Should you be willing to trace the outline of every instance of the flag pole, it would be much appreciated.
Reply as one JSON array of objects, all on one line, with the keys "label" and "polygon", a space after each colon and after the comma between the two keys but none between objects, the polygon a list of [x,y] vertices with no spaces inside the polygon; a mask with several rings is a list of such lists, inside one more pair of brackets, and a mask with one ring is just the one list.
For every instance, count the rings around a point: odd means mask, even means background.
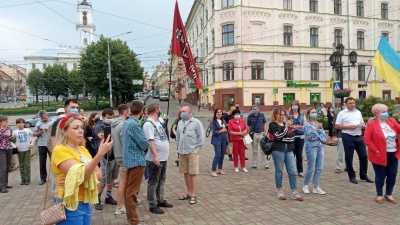
[{"label": "flag pole", "polygon": [[372,65],[371,67],[366,80],[364,85],[365,85],[363,89],[362,93],[359,100],[358,107],[359,109],[365,92],[365,87],[366,89],[367,85],[372,69]]},{"label": "flag pole", "polygon": [[168,98],[167,111],[167,115],[169,115],[170,103],[171,93],[172,77],[172,63],[173,55],[171,54],[170,60],[169,75],[169,80],[168,84],[169,88],[168,93]]}]

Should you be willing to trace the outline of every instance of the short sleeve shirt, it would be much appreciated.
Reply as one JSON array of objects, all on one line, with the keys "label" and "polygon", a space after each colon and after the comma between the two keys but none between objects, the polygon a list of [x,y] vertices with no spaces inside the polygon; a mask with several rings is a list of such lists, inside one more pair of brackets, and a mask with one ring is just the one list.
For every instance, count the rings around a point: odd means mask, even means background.
[{"label": "short sleeve shirt", "polygon": [[24,130],[17,130],[13,131],[13,136],[16,140],[16,146],[22,150],[20,151],[27,151],[29,147],[30,143],[29,141],[29,137],[33,137],[33,133],[30,129],[26,128],[22,129]]},{"label": "short sleeve shirt", "polygon": [[[143,128],[143,132],[145,137],[150,140],[154,140],[154,143],[156,150],[158,156],[160,161],[166,161],[168,160],[169,152],[169,143],[168,138],[164,130],[160,121],[155,121],[149,118],[148,118],[146,122],[144,123]],[[150,150],[146,153],[146,157],[145,157],[147,161],[153,161],[154,157]]]},{"label": "short sleeve shirt", "polygon": [[[35,125],[34,132],[38,132],[41,129],[46,128],[44,129],[49,129],[49,127],[53,124],[53,120],[50,120],[50,119],[46,122],[40,121]],[[39,136],[38,139],[38,146],[47,146],[47,138],[48,132],[45,132]]]},{"label": "short sleeve shirt", "polygon": [[[54,148],[54,149],[52,153],[51,160],[51,166],[57,178],[57,181],[60,181],[60,179],[65,179],[66,176],[58,167],[61,163],[70,159],[74,159],[76,163],[85,163],[81,161],[81,156],[80,154],[64,145],[59,145]],[[88,151],[84,146],[80,146],[79,149],[82,155],[88,159],[93,159]],[[84,201],[84,197],[85,189],[83,183],[79,188],[78,197],[79,201]],[[59,186],[58,189],[58,196],[59,198],[63,198],[64,192],[64,186]]]},{"label": "short sleeve shirt", "polygon": [[353,136],[361,135],[361,127],[357,126],[357,125],[364,124],[364,121],[361,113],[359,110],[355,109],[352,111],[347,110],[349,109],[345,109],[341,111],[340,111],[337,117],[335,125],[336,124],[340,124],[345,126],[354,125],[355,125],[358,127],[354,130],[350,130],[348,129],[342,130],[342,133],[346,133]]}]

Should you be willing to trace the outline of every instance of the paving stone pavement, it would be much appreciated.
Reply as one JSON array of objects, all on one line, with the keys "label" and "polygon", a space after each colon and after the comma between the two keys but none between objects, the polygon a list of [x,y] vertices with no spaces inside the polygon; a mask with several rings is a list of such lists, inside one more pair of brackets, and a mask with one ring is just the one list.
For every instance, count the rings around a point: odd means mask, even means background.
[{"label": "paving stone pavement", "polygon": [[[138,212],[141,219],[146,219],[149,224],[163,225],[174,224],[213,224],[307,224],[400,224],[399,205],[390,204],[386,201],[381,205],[375,203],[375,185],[361,181],[356,185],[349,182],[346,173],[336,174],[334,164],[336,147],[325,146],[325,166],[321,178],[321,187],[328,193],[324,196],[313,194],[303,195],[304,201],[300,203],[289,198],[285,201],[277,200],[274,179],[273,161],[270,161],[271,170],[265,171],[262,166],[261,157],[259,157],[259,168],[245,173],[234,173],[233,163],[225,157],[224,171],[228,174],[215,177],[209,176],[214,150],[208,137],[200,156],[200,174],[198,182],[197,192],[198,204],[191,205],[186,201],[179,201],[178,198],[185,193],[184,176],[178,173],[178,168],[174,162],[176,158],[176,144],[172,141],[165,188],[165,199],[174,204],[174,208],[166,209],[163,215],[149,214],[146,198],[147,183],[143,180],[140,196],[142,204],[138,206]],[[19,186],[20,178],[18,169],[10,174],[10,185],[15,186],[6,194],[0,194],[0,224],[9,225],[41,224],[40,219],[40,213],[44,197],[45,185],[39,186],[38,156],[34,155],[32,159],[32,184],[28,186]],[[124,215],[114,215],[115,206],[106,205],[102,211],[94,211],[92,221],[93,225],[126,224]],[[287,174],[284,173],[283,184],[286,195],[290,198],[290,193]],[[394,197],[398,196],[399,185],[395,185]],[[300,190],[304,180],[298,177],[298,186]],[[369,169],[369,176],[374,178],[374,173],[370,164]],[[358,169],[358,160],[354,160],[354,167]],[[249,158],[252,150],[247,150],[246,154]],[[116,188],[112,195],[116,198]],[[246,168],[250,168],[248,160]],[[50,205],[51,200],[47,200]]]}]

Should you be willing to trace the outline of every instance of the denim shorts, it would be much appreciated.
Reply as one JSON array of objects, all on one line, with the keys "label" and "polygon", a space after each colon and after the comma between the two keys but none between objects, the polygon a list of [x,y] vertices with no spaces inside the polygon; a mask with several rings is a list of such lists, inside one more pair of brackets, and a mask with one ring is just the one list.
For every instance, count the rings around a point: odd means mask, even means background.
[{"label": "denim shorts", "polygon": [[[79,202],[78,205],[77,210],[73,211],[69,210],[65,207],[66,218],[67,219],[63,221],[56,224],[58,225],[90,225],[93,211],[92,213],[92,206],[88,203]],[[57,203],[63,201],[63,199],[57,197],[56,201]]]}]

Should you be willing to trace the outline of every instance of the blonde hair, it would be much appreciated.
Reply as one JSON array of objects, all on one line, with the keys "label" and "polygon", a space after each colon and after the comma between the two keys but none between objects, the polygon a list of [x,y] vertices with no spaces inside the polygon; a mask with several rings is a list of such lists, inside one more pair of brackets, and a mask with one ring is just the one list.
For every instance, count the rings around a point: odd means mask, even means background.
[{"label": "blonde hair", "polygon": [[278,114],[280,117],[280,115],[282,111],[285,112],[286,115],[286,111],[281,107],[278,107],[274,109],[271,115],[270,121],[273,122],[275,122],[277,119],[278,118],[274,115]]},{"label": "blonde hair", "polygon": [[376,103],[378,104],[373,105],[371,109],[372,114],[375,116],[377,116],[377,114],[378,114],[386,110],[386,111],[388,110],[388,106],[384,104],[380,103]]},{"label": "blonde hair", "polygon": [[60,121],[56,129],[56,135],[55,146],[62,145],[66,144],[67,139],[65,135],[65,132],[68,128],[71,123],[77,120],[81,121],[83,125],[83,123],[82,120],[78,117],[74,116],[75,117],[70,117],[65,123],[64,127],[62,128],[59,127],[60,124],[62,119]]}]

